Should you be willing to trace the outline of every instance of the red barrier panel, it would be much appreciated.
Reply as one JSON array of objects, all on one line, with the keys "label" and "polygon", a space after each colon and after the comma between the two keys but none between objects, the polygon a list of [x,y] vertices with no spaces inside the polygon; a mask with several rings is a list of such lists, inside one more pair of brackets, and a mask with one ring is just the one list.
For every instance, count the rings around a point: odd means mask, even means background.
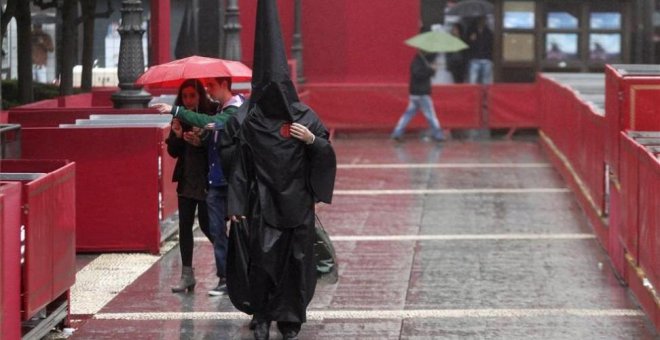
[{"label": "red barrier panel", "polygon": [[639,220],[639,263],[654,287],[660,287],[660,161],[645,149],[639,149],[639,200],[638,204]]},{"label": "red barrier panel", "polygon": [[598,214],[602,216],[605,204],[605,169],[604,158],[605,146],[604,142],[605,130],[605,117],[599,114],[590,106],[581,102],[581,136],[583,147],[580,149],[585,152],[582,155],[583,165],[582,163],[581,175],[584,180],[590,195],[591,204]]},{"label": "red barrier panel", "polygon": [[608,118],[608,146],[607,161],[612,167],[614,172],[618,177],[620,168],[619,162],[619,132],[627,130],[648,131],[660,131],[660,121],[657,109],[660,105],[660,80],[656,77],[645,75],[621,73],[613,66],[607,65],[606,70],[606,110]]},{"label": "red barrier panel", "polygon": [[8,121],[8,111],[0,111],[0,124],[6,124]]},{"label": "red barrier panel", "polygon": [[490,128],[530,127],[539,127],[541,114],[539,104],[538,86],[535,84],[493,84],[488,87],[488,94],[487,99],[489,114],[488,121]]},{"label": "red barrier panel", "polygon": [[621,208],[624,227],[622,231],[621,238],[628,254],[630,254],[634,260],[636,265],[638,265],[639,251],[639,234],[638,230],[639,224],[638,218],[639,179],[639,163],[638,156],[640,145],[636,143],[623,132],[620,132],[620,163],[619,167],[620,173],[619,178],[622,191],[622,204]]},{"label": "red barrier panel", "polygon": [[3,270],[0,270],[0,333],[3,339],[16,340],[21,338],[20,319],[20,298],[21,290],[20,279],[21,275],[20,260],[20,242],[21,210],[21,183],[9,182],[0,182],[0,266]]},{"label": "red barrier panel", "polygon": [[38,109],[69,108],[90,108],[103,107],[110,108],[114,105],[111,100],[111,95],[119,90],[119,88],[113,87],[106,87],[104,88],[96,88],[91,92],[65,96],[61,96],[51,99],[43,100],[23,105],[13,108],[13,110]]},{"label": "red barrier panel", "polygon": [[605,197],[604,188],[605,184],[603,132],[605,124],[604,117],[599,115],[588,105],[580,101],[572,90],[539,74],[539,90],[542,95],[540,100],[541,124],[543,140],[551,153],[551,159],[571,187],[575,190],[581,205],[592,221],[595,231],[598,235],[601,242],[607,249],[609,240],[608,230],[602,222],[601,218],[603,214]]},{"label": "red barrier panel", "polygon": [[[304,87],[309,94],[308,103],[321,117],[328,127],[343,130],[381,130],[388,131],[394,128],[400,116],[405,110],[408,103],[408,86],[404,84],[309,84]],[[434,87],[432,95],[437,114],[443,128],[475,128],[480,126],[482,95],[482,87],[477,85],[443,85]],[[410,129],[426,128],[427,124],[420,113],[409,125]]]},{"label": "red barrier panel", "polygon": [[[23,157],[31,159],[58,158],[76,161],[78,170],[76,199],[77,215],[76,250],[82,252],[125,251],[147,251],[157,254],[160,245],[159,192],[160,188],[169,188],[173,190],[173,186],[166,185],[171,179],[173,166],[164,161],[162,176],[159,172],[159,156],[167,157],[163,151],[164,138],[169,128],[137,128],[29,128],[23,130]],[[171,204],[175,191],[165,191],[162,196],[165,203],[162,211],[168,212],[172,210]]]},{"label": "red barrier panel", "polygon": [[5,173],[19,172],[24,173],[45,173],[37,179],[23,181],[22,203],[24,208],[23,223],[25,227],[25,259],[22,272],[22,319],[27,320],[68,290],[74,284],[76,271],[75,258],[75,182],[76,175],[75,164],[60,161],[1,160],[0,166]]},{"label": "red barrier panel", "polygon": [[10,110],[8,114],[8,120],[10,123],[19,124],[24,128],[29,127],[57,127],[61,124],[74,124],[77,119],[88,119],[91,114],[127,114],[136,113],[138,114],[151,113],[155,114],[159,112],[152,109],[125,109],[119,110],[111,108],[63,108],[59,109],[42,109],[20,110]]},{"label": "red barrier panel", "polygon": [[607,251],[609,255],[616,272],[622,275],[625,271],[625,249],[621,235],[625,229],[621,207],[623,203],[619,182],[615,182],[611,180],[610,183],[610,193],[609,202],[610,206],[609,213],[609,225],[608,246]]}]

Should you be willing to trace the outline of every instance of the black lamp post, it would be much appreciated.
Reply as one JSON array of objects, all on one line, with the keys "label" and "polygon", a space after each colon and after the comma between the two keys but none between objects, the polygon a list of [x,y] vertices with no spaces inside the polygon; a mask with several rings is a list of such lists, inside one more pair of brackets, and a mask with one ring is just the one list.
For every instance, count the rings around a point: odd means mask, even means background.
[{"label": "black lamp post", "polygon": [[241,47],[240,34],[241,26],[239,20],[239,9],[237,0],[229,0],[227,5],[225,25],[223,27],[225,32],[224,47],[224,59],[240,61],[241,59]]},{"label": "black lamp post", "polygon": [[303,56],[302,27],[301,21],[302,17],[302,0],[295,0],[294,23],[294,29],[292,45],[292,54],[296,61],[296,67],[297,79],[298,83],[305,83],[305,78],[303,74]]},{"label": "black lamp post", "polygon": [[123,0],[121,9],[122,15],[121,24],[118,29],[120,36],[120,47],[118,67],[118,75],[120,91],[115,93],[111,96],[115,108],[146,108],[151,98],[150,94],[142,90],[141,86],[137,86],[135,82],[140,75],[144,72],[144,57],[142,43],[142,37],[145,31],[142,27],[142,16],[143,8],[140,0]]}]

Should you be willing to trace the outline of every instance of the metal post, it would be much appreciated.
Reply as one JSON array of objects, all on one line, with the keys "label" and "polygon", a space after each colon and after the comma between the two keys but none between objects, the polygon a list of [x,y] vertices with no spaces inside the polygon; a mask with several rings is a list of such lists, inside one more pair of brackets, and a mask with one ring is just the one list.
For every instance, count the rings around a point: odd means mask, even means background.
[{"label": "metal post", "polygon": [[292,54],[296,60],[296,64],[297,82],[302,84],[306,80],[303,73],[303,53],[302,30],[302,25],[301,21],[302,17],[302,0],[295,0],[294,23],[294,29],[292,45]]},{"label": "metal post", "polygon": [[228,0],[225,19],[226,18],[223,28],[225,32],[224,47],[224,59],[240,61],[241,59],[241,49],[240,32],[242,27],[239,21],[239,9],[237,0]]},{"label": "metal post", "polygon": [[118,29],[120,36],[120,48],[118,66],[118,77],[120,90],[112,95],[112,99],[115,108],[146,108],[151,98],[150,94],[142,90],[141,86],[136,86],[135,81],[144,71],[144,55],[142,45],[142,37],[145,31],[142,27],[142,16],[143,8],[140,0],[123,0],[121,9],[122,15],[121,24]]}]

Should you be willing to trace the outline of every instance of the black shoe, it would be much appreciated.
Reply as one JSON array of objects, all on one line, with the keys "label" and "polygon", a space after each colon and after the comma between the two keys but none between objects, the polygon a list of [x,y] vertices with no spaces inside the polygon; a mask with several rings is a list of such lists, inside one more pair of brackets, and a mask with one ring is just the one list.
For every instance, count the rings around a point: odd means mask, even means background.
[{"label": "black shoe", "polygon": [[254,330],[257,324],[257,321],[256,316],[253,315],[252,318],[249,323],[249,326],[248,326],[250,330]]},{"label": "black shoe", "polygon": [[257,321],[254,331],[254,336],[255,340],[268,340],[269,338],[270,321]]},{"label": "black shoe", "polygon": [[298,332],[294,331],[289,331],[284,334],[283,335],[283,339],[288,340],[298,340]]},{"label": "black shoe", "polygon": [[217,286],[208,292],[209,297],[210,296],[219,296],[226,295],[227,293],[226,279],[224,278],[220,278]]},{"label": "black shoe", "polygon": [[301,328],[301,323],[291,322],[287,322],[283,321],[281,322],[277,322],[277,326],[284,339],[292,339],[297,340],[298,338],[298,334]]}]

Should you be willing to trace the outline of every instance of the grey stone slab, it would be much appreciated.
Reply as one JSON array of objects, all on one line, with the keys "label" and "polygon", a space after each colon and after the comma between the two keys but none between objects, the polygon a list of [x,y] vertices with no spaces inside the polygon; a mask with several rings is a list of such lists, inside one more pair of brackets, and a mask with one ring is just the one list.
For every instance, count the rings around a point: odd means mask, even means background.
[{"label": "grey stone slab", "polygon": [[[338,284],[319,287],[310,307],[314,309],[336,309],[340,310],[351,309],[403,309],[409,284],[409,277],[414,254],[415,242],[387,242],[361,241],[359,242],[335,242],[339,267],[340,278]],[[331,294],[331,298],[326,297]]]},{"label": "grey stone slab", "polygon": [[483,233],[487,234],[500,233],[592,233],[591,229],[587,226],[583,212],[575,200],[572,193],[492,194],[438,195],[425,196],[424,213],[421,223],[421,234],[466,234]]},{"label": "grey stone slab", "polygon": [[339,169],[338,176],[335,186],[336,190],[357,190],[414,189],[466,189],[511,188],[564,188],[565,184],[555,170],[549,167],[509,168],[490,168],[466,166],[457,168],[407,169]]},{"label": "grey stone slab", "polygon": [[533,163],[537,162],[548,163],[540,147],[536,142],[502,141],[491,141],[485,142],[472,141],[458,142],[452,141],[440,144],[423,142],[414,140],[399,144],[393,143],[382,138],[375,138],[353,139],[349,138],[335,140],[333,144],[340,164],[417,163],[471,163],[475,162],[488,163]]},{"label": "grey stone slab", "polygon": [[579,339],[626,340],[630,339],[645,340],[657,339],[649,323],[642,316],[610,317],[543,316],[545,317],[488,318],[456,318],[434,319],[404,319],[400,339],[420,340],[425,339],[495,339],[518,340],[539,339],[570,340]]},{"label": "grey stone slab", "polygon": [[484,241],[419,242],[412,272],[406,307],[410,309],[434,309],[525,308],[612,308],[616,309],[635,308],[610,269],[607,260],[596,240],[490,240]]},{"label": "grey stone slab", "polygon": [[338,195],[333,198],[333,205],[323,205],[318,212],[320,219],[328,232],[332,235],[392,235],[417,234],[424,207],[424,200],[423,196],[408,195],[372,196],[344,196]]}]

